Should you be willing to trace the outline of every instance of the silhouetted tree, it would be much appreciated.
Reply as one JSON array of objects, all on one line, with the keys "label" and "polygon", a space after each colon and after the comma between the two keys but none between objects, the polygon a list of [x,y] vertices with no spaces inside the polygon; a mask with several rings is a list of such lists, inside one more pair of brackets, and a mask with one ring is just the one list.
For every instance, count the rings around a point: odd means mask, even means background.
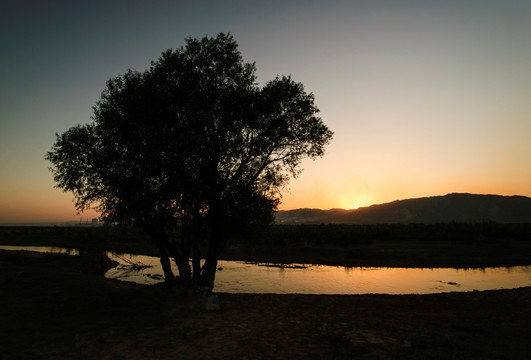
[{"label": "silhouetted tree", "polygon": [[[295,82],[289,77],[278,77],[261,87],[256,82],[254,63],[245,63],[232,36],[221,33],[215,38],[187,39],[185,47],[167,51],[143,73],[130,70],[123,75],[110,79],[94,109],[93,123],[74,127],[57,137],[56,142],[46,156],[59,188],[73,193],[79,211],[95,206],[104,221],[139,225],[148,232],[159,249],[166,281],[175,280],[170,265],[170,257],[176,261],[182,281],[193,280],[213,287],[218,255],[226,244],[228,231],[235,226],[271,219],[280,198],[280,191],[290,178],[298,174],[302,157],[322,157],[325,145],[332,139],[332,133],[318,117],[313,95],[305,92],[302,84]],[[178,225],[182,233],[178,240],[169,236],[169,229]],[[206,258],[202,267],[200,258]],[[191,268],[188,260],[193,259]]]}]

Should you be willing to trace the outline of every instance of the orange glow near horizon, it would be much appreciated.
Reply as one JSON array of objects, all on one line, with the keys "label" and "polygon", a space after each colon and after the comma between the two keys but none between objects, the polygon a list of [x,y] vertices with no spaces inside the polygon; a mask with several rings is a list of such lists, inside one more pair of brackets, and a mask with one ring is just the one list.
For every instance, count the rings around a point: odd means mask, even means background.
[{"label": "orange glow near horizon", "polygon": [[9,198],[5,198],[0,201],[0,223],[30,223],[51,222],[84,221],[99,217],[98,213],[93,210],[88,210],[80,214],[77,213],[71,198],[70,194],[65,194],[57,190],[45,195],[37,195],[29,193],[23,194],[14,193]]},{"label": "orange glow near horizon", "polygon": [[[466,166],[458,167],[459,172],[447,170],[436,172],[436,166],[419,171],[409,168],[398,169],[395,158],[387,162],[376,157],[368,156],[350,159],[352,168],[342,165],[340,154],[335,153],[333,147],[331,153],[316,161],[306,160],[302,165],[303,170],[297,179],[293,179],[283,193],[279,210],[288,210],[302,208],[312,208],[327,209],[336,208],[351,209],[411,198],[445,195],[456,192],[464,193],[531,196],[531,171],[527,168],[505,163],[491,161],[494,169],[487,166],[474,168],[472,172],[467,172]],[[27,176],[25,181],[6,183],[0,183],[5,195],[0,198],[0,223],[85,221],[100,216],[93,209],[78,215],[72,200],[72,195],[55,188],[49,172],[45,172],[43,176],[46,180],[35,186],[29,182],[36,176]],[[509,178],[503,176],[504,172],[520,175]]]},{"label": "orange glow near horizon", "polygon": [[[497,190],[499,191],[490,191],[480,186],[475,188],[471,187],[467,189],[463,187],[450,190],[430,191],[425,188],[426,192],[394,195],[390,193],[385,196],[379,196],[369,193],[365,194],[346,191],[346,195],[338,195],[334,197],[335,193],[339,194],[340,189],[328,194],[324,191],[320,192],[317,186],[315,190],[307,189],[301,189],[297,191],[284,194],[278,210],[289,210],[301,208],[314,208],[326,210],[334,208],[351,209],[411,198],[444,195],[454,192],[472,193],[476,194],[517,195],[530,196],[520,192]],[[13,200],[0,202],[0,223],[27,223],[50,222],[83,221],[89,221],[93,218],[98,218],[99,214],[93,210],[88,210],[78,215],[71,199],[59,196],[56,200],[41,202],[33,200]]]},{"label": "orange glow near horizon", "polygon": [[528,181],[531,177],[525,167],[519,170],[512,169],[511,173],[520,173],[522,177],[515,177],[510,179],[503,177],[503,171],[494,169],[482,169],[474,173],[460,173],[448,171],[443,177],[435,171],[417,172],[405,169],[398,171],[393,164],[386,165],[383,161],[379,166],[349,170],[327,163],[326,156],[322,160],[307,163],[306,168],[298,179],[292,180],[288,188],[283,194],[278,210],[288,210],[302,208],[330,209],[334,208],[353,209],[405,199],[445,195],[451,193],[491,194],[507,196],[516,195],[531,196],[531,186]]}]

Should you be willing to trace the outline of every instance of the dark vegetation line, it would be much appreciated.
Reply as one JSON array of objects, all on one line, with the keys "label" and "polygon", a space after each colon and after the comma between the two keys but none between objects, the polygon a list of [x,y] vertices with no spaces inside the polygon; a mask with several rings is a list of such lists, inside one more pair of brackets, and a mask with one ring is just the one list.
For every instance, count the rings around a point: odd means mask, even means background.
[{"label": "dark vegetation line", "polygon": [[[296,245],[327,245],[348,246],[362,244],[369,244],[375,241],[422,241],[426,242],[437,241],[462,241],[472,243],[498,243],[506,241],[531,241],[531,223],[517,224],[503,224],[491,222],[477,223],[452,223],[433,224],[388,224],[346,225],[340,224],[298,225],[280,225],[243,227],[232,231],[231,242],[238,244],[258,245],[263,244],[279,246]],[[150,243],[151,239],[145,232],[140,229],[132,227],[110,226],[93,227],[89,226],[0,226],[0,242],[4,243],[19,242],[36,245],[41,243],[60,246],[79,246],[101,244],[105,246],[120,243]],[[179,242],[181,233],[178,229],[173,232],[173,241]]]},{"label": "dark vegetation line", "polygon": [[450,223],[428,224],[378,224],[356,225],[329,224],[311,225],[275,225],[268,229],[238,237],[238,241],[249,244],[256,243],[262,243],[278,245],[301,244],[349,246],[359,244],[366,244],[375,241],[463,241],[471,243],[484,242],[499,242],[515,240],[520,241],[531,240],[531,224],[503,224],[491,222],[477,223]]},{"label": "dark vegetation line", "polygon": [[[227,248],[220,254],[220,259],[286,263],[307,263],[352,266],[433,267],[477,267],[529,265],[531,257],[531,224],[503,224],[488,222],[483,223],[399,224],[363,225],[275,225],[268,227],[243,227],[233,230]],[[115,251],[157,256],[157,249],[147,234],[137,228],[109,227],[77,227],[0,227],[0,244],[56,246],[76,248],[91,252]],[[179,245],[181,231],[171,232],[171,241]]]}]

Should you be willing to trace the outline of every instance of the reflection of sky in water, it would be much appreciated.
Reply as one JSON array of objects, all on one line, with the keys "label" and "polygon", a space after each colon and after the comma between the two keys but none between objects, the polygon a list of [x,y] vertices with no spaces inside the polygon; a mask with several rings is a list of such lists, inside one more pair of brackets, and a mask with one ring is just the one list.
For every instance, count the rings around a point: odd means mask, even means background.
[{"label": "reflection of sky in water", "polygon": [[[270,264],[233,261],[219,261],[218,267],[223,269],[217,271],[214,291],[234,293],[290,293],[313,294],[357,294],[372,293],[405,294],[412,293],[423,294],[444,292],[518,288],[516,287],[531,286],[531,266],[518,266],[506,268],[466,269],[438,268],[433,269],[421,268],[367,268],[295,264],[284,266]],[[147,284],[155,284],[163,281],[159,258],[141,255],[106,253],[109,257],[121,264],[106,273],[105,277]],[[19,246],[7,246],[1,245],[0,250],[22,250],[79,255],[79,250],[53,247]],[[139,270],[131,270],[131,263],[147,266]],[[179,273],[173,263],[174,273]]]},{"label": "reflection of sky in water", "polygon": [[[234,261],[219,261],[218,267],[223,269],[217,271],[214,291],[234,293],[290,293],[313,294],[355,294],[374,293],[403,294],[414,293],[421,294],[458,291],[465,291],[514,288],[531,285],[531,266],[519,266],[507,268],[467,269],[437,268],[433,269],[419,268],[363,268],[297,264],[301,266],[273,266],[269,264]],[[164,281],[153,279],[146,274],[163,274],[158,258],[146,256],[121,255],[128,261],[137,262],[153,266],[141,272],[132,272],[128,275],[119,268],[111,269],[105,276],[148,284]],[[110,253],[108,255],[117,261],[124,262]],[[173,271],[177,274],[175,266]]]},{"label": "reflection of sky in water", "polygon": [[18,250],[38,252],[47,253],[56,253],[72,255],[79,255],[79,250],[71,248],[54,247],[42,246],[18,246],[4,245],[0,245],[0,250],[16,251]]}]

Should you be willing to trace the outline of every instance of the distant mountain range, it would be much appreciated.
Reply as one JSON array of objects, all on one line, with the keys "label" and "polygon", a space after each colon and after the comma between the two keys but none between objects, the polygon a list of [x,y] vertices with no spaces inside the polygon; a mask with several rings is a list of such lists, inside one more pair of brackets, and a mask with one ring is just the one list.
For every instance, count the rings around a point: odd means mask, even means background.
[{"label": "distant mountain range", "polygon": [[464,193],[454,193],[443,196],[438,196],[399,200],[388,203],[359,208],[355,210],[333,209],[329,210],[311,209],[301,209],[276,212],[276,224],[327,224],[331,223],[340,224],[379,224],[402,223],[427,223],[462,222],[473,223],[491,221],[499,223],[531,223],[531,198],[522,196],[479,195]]}]

